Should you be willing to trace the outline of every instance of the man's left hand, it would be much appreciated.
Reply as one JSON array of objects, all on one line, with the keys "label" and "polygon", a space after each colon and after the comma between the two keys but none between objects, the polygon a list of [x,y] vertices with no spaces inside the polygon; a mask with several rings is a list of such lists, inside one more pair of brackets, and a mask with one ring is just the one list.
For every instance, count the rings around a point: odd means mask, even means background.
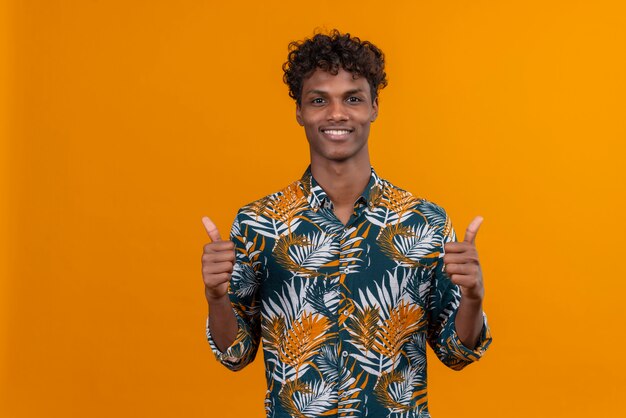
[{"label": "man's left hand", "polygon": [[452,282],[460,286],[462,297],[467,300],[482,302],[484,295],[484,289],[481,269],[475,243],[476,235],[483,220],[484,219],[478,215],[470,224],[467,228],[464,241],[460,242],[449,242],[444,245],[444,255],[443,259],[445,271],[450,278]]}]

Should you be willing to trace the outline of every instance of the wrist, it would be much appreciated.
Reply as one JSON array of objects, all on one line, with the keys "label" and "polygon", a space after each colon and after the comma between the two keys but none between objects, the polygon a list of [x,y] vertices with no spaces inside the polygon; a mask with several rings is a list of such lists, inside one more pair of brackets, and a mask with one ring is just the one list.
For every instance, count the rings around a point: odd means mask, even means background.
[{"label": "wrist", "polygon": [[217,307],[220,306],[230,306],[230,299],[228,293],[225,294],[220,296],[214,296],[210,295],[207,291],[205,294],[209,306]]},{"label": "wrist", "polygon": [[461,290],[461,299],[464,299],[467,303],[471,303],[473,305],[482,304],[484,297],[484,287],[480,284],[470,288],[461,287],[460,292]]},{"label": "wrist", "polygon": [[479,310],[477,309],[482,309],[483,297],[482,295],[472,296],[467,295],[462,293],[461,297],[460,304],[464,305],[468,308],[474,309]]}]

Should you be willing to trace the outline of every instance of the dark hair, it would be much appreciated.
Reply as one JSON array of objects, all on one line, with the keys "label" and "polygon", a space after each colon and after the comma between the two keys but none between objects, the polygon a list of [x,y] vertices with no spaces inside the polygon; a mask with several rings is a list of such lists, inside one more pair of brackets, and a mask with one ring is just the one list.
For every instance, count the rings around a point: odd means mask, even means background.
[{"label": "dark hair", "polygon": [[362,41],[356,37],[351,37],[349,33],[342,34],[334,28],[328,35],[319,33],[310,38],[303,41],[294,41],[289,44],[288,61],[283,64],[284,75],[283,80],[289,87],[289,94],[300,106],[303,81],[318,68],[331,74],[336,75],[341,68],[352,73],[354,77],[362,76],[366,78],[370,86],[372,101],[376,99],[379,90],[387,85],[386,74],[384,70],[384,53],[369,41]]}]

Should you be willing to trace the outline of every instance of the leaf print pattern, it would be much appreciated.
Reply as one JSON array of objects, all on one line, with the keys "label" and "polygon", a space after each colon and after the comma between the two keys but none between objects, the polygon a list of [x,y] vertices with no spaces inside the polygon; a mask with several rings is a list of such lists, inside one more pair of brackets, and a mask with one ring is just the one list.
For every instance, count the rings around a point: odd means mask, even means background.
[{"label": "leaf print pattern", "polygon": [[392,371],[381,376],[374,390],[376,398],[392,413],[401,416],[413,409],[419,410],[422,404],[426,402],[426,386],[420,378],[420,374],[415,370],[410,368],[406,368],[401,371]]},{"label": "leaf print pattern", "polygon": [[424,326],[425,322],[422,308],[413,304],[409,305],[403,300],[391,310],[389,318],[385,320],[377,332],[373,349],[377,352],[389,358],[395,359],[403,347],[411,336]]},{"label": "leaf print pattern", "polygon": [[321,315],[306,313],[300,318],[292,322],[284,336],[280,346],[279,357],[281,361],[297,370],[314,356],[316,355],[321,347],[328,339],[332,338],[333,334],[329,332],[330,325],[328,319]]},{"label": "leaf print pattern", "polygon": [[279,315],[273,317],[268,321],[264,322],[262,329],[263,342],[265,349],[270,351],[277,356],[281,345],[281,341],[286,330],[285,318]]},{"label": "leaf print pattern", "polygon": [[317,271],[325,265],[335,260],[335,256],[338,252],[332,235],[328,235],[324,233],[313,233],[307,236],[301,236],[292,234],[279,238],[275,247],[274,255],[277,261],[286,269],[297,275],[305,277],[315,277],[322,274]]},{"label": "leaf print pattern", "polygon": [[[430,263],[430,261],[438,258],[442,247],[441,241],[435,234],[435,230],[424,225],[413,228],[399,224],[390,225],[382,230],[379,236],[379,244],[382,251],[389,257],[397,262],[403,267],[427,267]],[[428,262],[423,264],[424,260]]]},{"label": "leaf print pattern", "polygon": [[333,396],[332,387],[328,385],[323,381],[316,381],[310,384],[297,380],[287,383],[283,388],[280,398],[281,403],[291,416],[301,418],[311,418],[326,415],[330,412],[334,412],[333,407],[336,402],[336,397]]},{"label": "leaf print pattern", "polygon": [[356,347],[360,347],[362,351],[366,352],[371,350],[375,342],[378,329],[379,317],[379,311],[377,307],[366,306],[362,309],[359,308],[355,313],[348,318],[347,328],[353,342]]},{"label": "leaf print pattern", "polygon": [[426,378],[426,344],[430,345],[443,364],[458,370],[479,359],[492,341],[485,318],[479,345],[473,350],[464,347],[456,333],[454,321],[461,293],[442,271],[443,245],[456,239],[449,217],[442,208],[395,186],[372,173],[369,184],[355,203],[353,215],[345,226],[334,215],[332,202],[307,169],[300,180],[275,193],[242,207],[231,229],[231,239],[236,245],[236,260],[228,292],[237,318],[238,330],[235,342],[223,352],[217,350],[207,326],[207,338],[218,360],[231,370],[240,370],[253,360],[262,340],[268,383],[265,401],[266,415],[271,418],[332,416],[347,417],[382,416],[392,418],[429,417]]}]

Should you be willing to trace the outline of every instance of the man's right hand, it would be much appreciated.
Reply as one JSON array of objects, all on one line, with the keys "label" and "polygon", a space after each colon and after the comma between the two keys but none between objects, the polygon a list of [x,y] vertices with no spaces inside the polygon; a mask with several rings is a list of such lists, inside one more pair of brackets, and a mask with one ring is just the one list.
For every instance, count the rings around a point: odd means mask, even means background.
[{"label": "man's right hand", "polygon": [[201,219],[212,243],[205,244],[202,259],[202,273],[205,286],[205,295],[209,304],[220,302],[227,296],[228,286],[234,266],[235,258],[235,247],[232,241],[223,241],[221,238],[217,228],[210,218],[205,216]]}]

